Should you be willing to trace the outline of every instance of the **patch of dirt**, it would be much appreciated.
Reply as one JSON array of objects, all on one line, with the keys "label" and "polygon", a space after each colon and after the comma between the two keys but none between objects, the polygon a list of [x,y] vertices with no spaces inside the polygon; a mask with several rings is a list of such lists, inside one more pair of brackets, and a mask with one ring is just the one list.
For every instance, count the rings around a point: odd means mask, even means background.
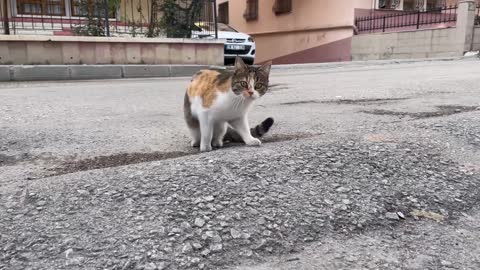
[{"label": "patch of dirt", "polygon": [[280,103],[280,105],[290,105],[307,104],[311,104],[322,103],[321,101],[315,100],[302,100],[304,101],[300,101],[290,102]]},{"label": "patch of dirt", "polygon": [[274,91],[285,90],[289,89],[288,85],[287,84],[283,84],[280,83],[276,84],[270,84],[268,87],[269,91]]},{"label": "patch of dirt", "polygon": [[407,100],[410,98],[376,98],[374,99],[347,99],[331,100],[322,102],[322,103],[347,104],[354,105],[373,104],[383,103],[387,102],[400,101]]},{"label": "patch of dirt", "polygon": [[32,161],[36,159],[30,155],[31,154],[25,153],[19,155],[13,156],[8,155],[0,154],[0,167],[3,166],[11,166],[21,162],[28,161]]},{"label": "patch of dirt", "polygon": [[6,166],[15,164],[17,162],[17,158],[15,156],[11,156],[0,154],[0,166]]},{"label": "patch of dirt", "polygon": [[479,110],[480,107],[474,106],[469,106],[447,105],[440,106],[436,106],[437,111],[429,112],[402,112],[387,110],[383,110],[379,109],[370,111],[361,111],[368,114],[379,115],[385,115],[405,117],[406,116],[418,119],[437,117],[447,116],[456,114],[475,111]]},{"label": "patch of dirt", "polygon": [[65,162],[60,166],[53,169],[52,168],[53,174],[49,176],[55,176],[77,172],[98,169],[122,166],[126,165],[135,164],[146,162],[163,160],[176,158],[194,154],[190,152],[153,152],[149,153],[125,153],[117,154],[106,156],[100,156],[89,159],[78,160],[74,161]]},{"label": "patch of dirt", "polygon": [[308,100],[292,102],[281,103],[281,105],[289,105],[306,104],[315,103],[324,104],[353,105],[365,105],[383,103],[395,101],[400,101],[410,99],[408,98],[377,98],[373,99],[345,99],[327,100],[323,101],[317,100]]},{"label": "patch of dirt", "polygon": [[263,143],[267,143],[280,142],[296,140],[312,137],[316,135],[321,135],[319,134],[318,134],[298,133],[296,134],[288,134],[290,135],[282,134],[275,134],[271,136],[261,139]]},{"label": "patch of dirt", "polygon": [[[198,148],[188,152],[159,152],[159,151],[148,153],[142,153],[138,152],[134,153],[123,153],[105,156],[99,156],[88,159],[68,161],[50,170],[53,173],[48,176],[57,176],[82,171],[116,167],[147,162],[164,160],[199,154]],[[290,135],[276,134],[261,139],[263,143],[270,143],[288,141],[301,139],[311,137],[318,134],[291,134]],[[242,143],[226,143],[224,148],[245,146]]]}]

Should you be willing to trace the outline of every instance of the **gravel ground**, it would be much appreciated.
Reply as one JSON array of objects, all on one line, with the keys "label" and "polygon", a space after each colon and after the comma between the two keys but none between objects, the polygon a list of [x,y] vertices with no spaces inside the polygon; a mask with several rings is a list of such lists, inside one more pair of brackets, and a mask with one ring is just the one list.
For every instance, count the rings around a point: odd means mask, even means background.
[{"label": "gravel ground", "polygon": [[[473,87],[479,76],[477,62],[454,61],[371,67],[338,68],[331,70],[294,70],[286,74],[279,71],[272,78],[274,85],[269,98],[260,102],[252,116],[252,123],[271,115],[276,118],[276,125],[261,147],[232,146],[214,152],[199,154],[187,147],[188,141],[180,115],[174,115],[175,102],[181,100],[182,91],[168,92],[166,88],[181,88],[188,79],[152,80],[152,85],[134,80],[121,81],[122,87],[108,100],[103,99],[111,90],[103,90],[106,84],[119,85],[118,81],[30,84],[10,84],[0,89],[0,105],[8,109],[2,113],[0,144],[0,269],[364,269],[479,269],[480,213],[477,207],[480,199],[479,110],[480,98]],[[140,105],[133,111],[129,111],[130,95]],[[30,110],[18,110],[20,100],[24,100]],[[397,74],[411,75],[407,83]],[[162,107],[152,101],[166,100]],[[380,83],[372,83],[372,78],[379,78]],[[70,114],[55,115],[59,110]]]}]

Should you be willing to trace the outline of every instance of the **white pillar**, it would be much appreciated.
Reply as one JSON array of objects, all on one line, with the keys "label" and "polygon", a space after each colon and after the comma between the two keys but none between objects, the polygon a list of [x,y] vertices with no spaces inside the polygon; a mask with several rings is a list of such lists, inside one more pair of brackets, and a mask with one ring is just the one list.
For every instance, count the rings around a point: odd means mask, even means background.
[{"label": "white pillar", "polygon": [[463,0],[459,2],[457,13],[456,32],[457,30],[457,39],[459,42],[458,46],[459,53],[463,54],[466,52],[471,50],[473,40],[474,24],[476,14],[476,6],[474,0]]}]

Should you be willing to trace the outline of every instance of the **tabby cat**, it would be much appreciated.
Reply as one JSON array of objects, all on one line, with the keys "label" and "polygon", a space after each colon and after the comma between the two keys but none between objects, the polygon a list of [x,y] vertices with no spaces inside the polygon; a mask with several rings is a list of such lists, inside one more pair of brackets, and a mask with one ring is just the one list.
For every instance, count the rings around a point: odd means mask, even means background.
[{"label": "tabby cat", "polygon": [[184,106],[185,119],[191,133],[192,139],[191,146],[196,147],[200,146],[200,151],[211,151],[212,147],[222,147],[225,140],[236,142],[241,139],[246,145],[260,145],[261,143],[258,138],[265,134],[273,124],[273,118],[268,118],[251,130],[247,118],[248,112],[255,100],[267,93],[271,62],[258,67],[246,65],[241,58],[236,57],[234,70],[202,70],[194,75],[185,95]]}]

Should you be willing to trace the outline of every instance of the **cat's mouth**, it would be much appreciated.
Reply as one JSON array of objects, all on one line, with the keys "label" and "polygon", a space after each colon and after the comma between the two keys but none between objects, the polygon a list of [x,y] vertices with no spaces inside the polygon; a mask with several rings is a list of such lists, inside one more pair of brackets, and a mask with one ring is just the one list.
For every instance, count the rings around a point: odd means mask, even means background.
[{"label": "cat's mouth", "polygon": [[259,96],[255,91],[251,90],[244,90],[242,93],[243,97],[245,97],[247,99],[257,99]]},{"label": "cat's mouth", "polygon": [[242,92],[242,93],[244,96],[245,97],[252,97],[254,94],[254,92],[250,90],[247,90],[247,89]]}]

